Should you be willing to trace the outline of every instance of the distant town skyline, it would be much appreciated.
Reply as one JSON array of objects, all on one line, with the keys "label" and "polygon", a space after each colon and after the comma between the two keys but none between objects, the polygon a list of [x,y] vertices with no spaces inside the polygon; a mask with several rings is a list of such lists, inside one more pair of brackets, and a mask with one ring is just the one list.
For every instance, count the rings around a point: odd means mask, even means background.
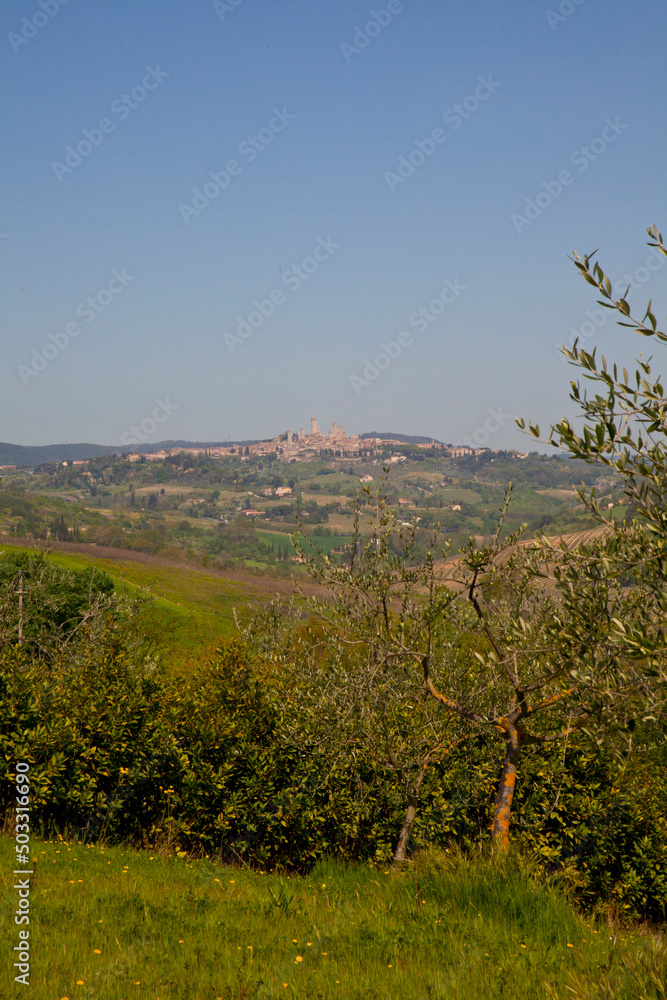
[{"label": "distant town skyline", "polygon": [[[387,432],[354,434],[350,435],[334,420],[329,431],[323,434],[316,417],[310,417],[308,434],[303,426],[296,434],[289,429],[272,437],[221,442],[149,441],[145,438],[142,426],[132,427],[119,449],[112,445],[105,452],[109,455],[121,455],[131,462],[144,461],[160,461],[183,453],[218,458],[237,456],[244,459],[252,456],[273,458],[290,462],[310,461],[314,458],[330,457],[357,460],[376,455],[381,450],[386,457],[387,450],[404,445],[441,452],[444,458],[463,457],[489,451],[497,454],[506,449],[490,449],[470,439],[454,444],[423,436],[393,435]],[[38,464],[44,461],[60,461],[64,464],[83,465],[102,454],[105,446],[88,443],[61,443],[51,447],[58,457],[32,453],[50,450],[48,446],[41,449],[11,445],[0,443],[0,464],[5,455],[14,453],[18,461],[0,465],[0,470],[16,469],[22,464]],[[388,457],[389,464],[406,459],[399,450]],[[529,453],[509,448],[516,457],[527,458]]]}]

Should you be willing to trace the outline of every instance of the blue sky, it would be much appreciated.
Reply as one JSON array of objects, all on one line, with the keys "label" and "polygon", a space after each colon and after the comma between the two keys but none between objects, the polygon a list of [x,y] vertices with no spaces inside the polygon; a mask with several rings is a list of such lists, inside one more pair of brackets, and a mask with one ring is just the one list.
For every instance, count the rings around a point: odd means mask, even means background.
[{"label": "blue sky", "polygon": [[424,0],[231,0],[69,0],[11,0],[2,9],[4,158],[0,220],[5,316],[0,384],[0,439],[21,444],[86,441],[118,446],[124,433],[166,402],[154,439],[218,440],[263,437],[307,425],[312,415],[326,428],[335,420],[350,432],[390,430],[459,441],[482,429],[490,409],[501,415],[488,447],[528,447],[513,421],[515,414],[548,424],[573,411],[567,397],[570,371],[553,346],[584,326],[585,342],[626,363],[649,344],[615,327],[608,312],[600,326],[591,290],[578,276],[567,254],[600,249],[600,260],[612,276],[635,275],[637,303],[651,296],[661,317],[667,268],[648,256],[645,227],[665,223],[664,43],[667,10],[659,0],[633,5],[627,0],[474,0],[463,5]]}]

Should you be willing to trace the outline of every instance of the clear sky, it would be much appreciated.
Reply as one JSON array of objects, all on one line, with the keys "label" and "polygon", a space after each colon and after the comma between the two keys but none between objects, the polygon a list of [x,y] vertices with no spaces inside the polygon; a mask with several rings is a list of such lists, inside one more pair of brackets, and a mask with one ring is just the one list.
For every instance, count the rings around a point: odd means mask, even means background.
[{"label": "clear sky", "polygon": [[326,430],[334,419],[350,433],[376,430],[431,435],[448,442],[480,438],[490,409],[497,415],[488,447],[529,447],[512,420],[517,414],[547,425],[569,412],[569,370],[553,345],[568,339],[573,326],[608,356],[627,361],[650,344],[615,327],[610,313],[595,313],[594,297],[566,256],[600,248],[600,261],[613,276],[635,275],[637,303],[651,296],[662,318],[667,267],[649,257],[644,228],[665,225],[665,122],[667,9],[662,0],[469,0],[465,3],[415,0],[71,0],[12,0],[2,5],[2,123],[5,142],[0,219],[4,314],[0,384],[0,440],[22,444],[88,441],[117,447],[133,425],[157,426],[147,439],[223,440],[267,437],[306,426],[313,415]]}]

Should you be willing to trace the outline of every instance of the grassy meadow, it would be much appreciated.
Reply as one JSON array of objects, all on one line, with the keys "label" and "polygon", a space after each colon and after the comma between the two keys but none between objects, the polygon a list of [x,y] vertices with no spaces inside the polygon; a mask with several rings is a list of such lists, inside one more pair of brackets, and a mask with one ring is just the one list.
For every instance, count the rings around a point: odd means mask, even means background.
[{"label": "grassy meadow", "polygon": [[[143,592],[151,594],[150,614],[155,628],[159,629],[162,646],[170,649],[173,662],[177,662],[202,649],[214,649],[219,639],[235,632],[234,608],[242,619],[249,606],[268,602],[278,593],[283,594],[292,590],[291,581],[250,576],[237,572],[228,574],[221,570],[166,559],[141,553],[117,550],[112,557],[97,555],[86,546],[68,545],[69,550],[51,552],[49,558],[64,569],[79,570],[92,566],[109,574],[114,583],[116,594],[131,597]],[[0,551],[15,552],[19,546],[0,544]],[[289,536],[283,535],[284,540],[289,543]],[[71,552],[75,547],[84,551]]]},{"label": "grassy meadow", "polygon": [[489,860],[471,861],[441,852],[425,852],[399,874],[380,868],[324,862],[302,876],[227,867],[206,859],[195,861],[169,854],[71,842],[32,840],[34,874],[30,900],[31,986],[12,984],[13,944],[12,840],[0,839],[3,879],[3,924],[8,930],[3,951],[3,995],[46,1000],[177,1000],[290,997],[383,1000],[422,998],[468,1000],[613,997],[649,1000],[666,996],[667,958],[663,945],[646,933],[617,931],[576,914],[562,894],[533,880],[518,861],[509,860],[504,868]]}]

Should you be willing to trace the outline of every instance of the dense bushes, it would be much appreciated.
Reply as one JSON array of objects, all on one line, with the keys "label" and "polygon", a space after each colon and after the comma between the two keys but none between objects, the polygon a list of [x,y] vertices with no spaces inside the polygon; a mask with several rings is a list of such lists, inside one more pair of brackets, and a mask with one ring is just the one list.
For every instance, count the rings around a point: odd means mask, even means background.
[{"label": "dense bushes", "polygon": [[543,860],[546,870],[556,874],[561,882],[572,890],[580,902],[590,907],[605,903],[632,918],[647,917],[654,920],[667,919],[667,817],[664,810],[667,797],[667,758],[663,747],[631,759],[623,766],[604,748],[594,750],[580,737],[564,756],[554,750],[548,756],[542,751],[525,762],[515,816],[515,835],[521,845],[533,851]]},{"label": "dense bushes", "polygon": [[[274,698],[239,640],[231,641],[189,679],[176,682],[155,669],[140,668],[110,640],[107,645],[75,668],[29,661],[18,648],[6,646],[0,653],[0,782],[2,811],[7,816],[13,804],[11,781],[17,759],[31,763],[33,822],[48,832],[68,830],[79,838],[157,844],[267,866],[305,867],[324,854],[385,862],[391,855],[404,815],[403,795],[388,767],[365,746],[349,745],[346,756],[332,755],[325,743],[298,746],[286,737],[291,706]],[[664,757],[643,755],[641,765],[628,763],[622,783],[613,757],[591,751],[582,737],[563,754],[540,750],[526,756],[514,821],[519,844],[540,856],[547,871],[558,875],[585,905],[605,903],[633,917],[664,918],[667,895],[667,832],[663,806],[667,788]],[[413,839],[414,845],[456,843],[469,850],[486,841],[499,760],[498,744],[476,736],[428,771]]]},{"label": "dense bushes", "polygon": [[163,718],[161,686],[150,676],[140,676],[122,653],[109,651],[73,669],[60,662],[50,669],[41,662],[27,662],[18,650],[5,649],[0,657],[2,710],[0,730],[3,764],[3,806],[8,807],[6,780],[14,761],[23,760],[31,765],[31,803],[33,822],[39,821],[45,831],[70,827],[80,836],[141,837],[152,816],[162,808],[158,789],[162,774],[173,755],[173,740]]},{"label": "dense bushes", "polygon": [[328,849],[353,857],[367,855],[377,837],[377,800],[364,804],[374,777],[369,767],[363,775],[356,761],[321,780],[327,757],[285,745],[280,738],[280,712],[264,695],[238,642],[230,644],[185,683],[165,679],[158,670],[138,670],[122,651],[107,651],[72,671],[65,662],[50,669],[40,662],[30,662],[15,648],[5,647],[0,656],[2,803],[4,813],[11,807],[11,777],[15,760],[31,763],[33,822],[40,822],[46,831],[67,827],[78,836],[104,836],[110,840],[163,841],[228,857],[301,866]]}]

